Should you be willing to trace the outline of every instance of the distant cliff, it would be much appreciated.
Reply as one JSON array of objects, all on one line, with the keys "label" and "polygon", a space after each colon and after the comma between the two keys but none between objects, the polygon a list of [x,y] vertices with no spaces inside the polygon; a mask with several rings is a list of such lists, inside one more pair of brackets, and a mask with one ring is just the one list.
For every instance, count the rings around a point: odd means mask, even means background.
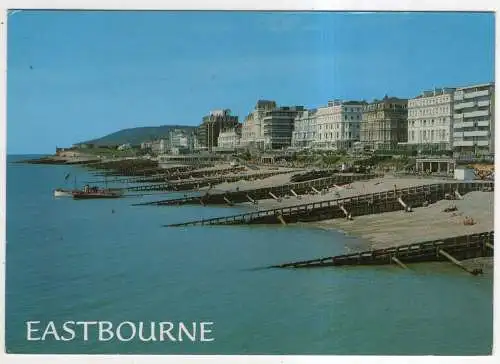
[{"label": "distant cliff", "polygon": [[182,129],[188,132],[193,132],[196,128],[195,126],[175,125],[162,125],[164,126],[141,127],[125,129],[112,133],[97,139],[84,141],[76,143],[75,144],[91,143],[98,146],[109,145],[119,145],[129,143],[133,145],[137,145],[143,142],[168,137],[170,130],[177,129]]}]

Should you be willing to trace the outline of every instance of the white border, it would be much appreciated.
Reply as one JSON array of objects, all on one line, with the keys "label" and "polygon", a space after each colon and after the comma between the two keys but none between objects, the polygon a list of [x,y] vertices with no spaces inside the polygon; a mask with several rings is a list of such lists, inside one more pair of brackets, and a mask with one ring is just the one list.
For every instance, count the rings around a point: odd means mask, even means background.
[{"label": "white border", "polygon": [[[194,10],[327,10],[362,11],[434,11],[442,10],[463,11],[498,11],[498,0],[478,0],[463,2],[458,7],[458,0],[375,0],[342,0],[266,0],[258,3],[254,0],[212,0],[208,3],[198,0],[159,1],[151,0],[76,0],[72,1],[50,0],[3,0],[0,4],[0,43],[0,64],[1,68],[0,81],[0,164],[0,238],[2,242],[0,253],[2,268],[0,275],[0,290],[2,314],[0,320],[0,341],[3,349],[0,355],[0,363],[65,363],[69,362],[80,363],[98,362],[119,363],[191,363],[196,360],[211,363],[329,363],[333,361],[347,363],[369,362],[374,363],[419,363],[423,361],[431,363],[469,363],[473,362],[491,363],[495,362],[494,357],[393,356],[219,356],[210,356],[106,355],[9,355],[4,353],[5,347],[4,331],[5,327],[5,256],[6,178],[6,57],[7,21],[5,9],[87,9]],[[498,317],[498,269],[495,269],[494,278],[495,285],[494,296],[495,309],[494,320],[494,348],[498,349],[499,322]],[[496,47],[495,58],[495,67],[499,69],[499,53]],[[496,39],[500,38],[499,23],[497,19],[496,24]],[[495,208],[495,226],[499,223],[497,207]],[[494,199],[499,202],[500,192],[497,188]],[[500,141],[500,128],[496,128],[496,139]],[[495,160],[496,170],[499,170],[500,162]],[[496,267],[499,259],[498,253],[494,259]],[[496,121],[499,115],[498,107],[496,107]],[[494,355],[499,350],[494,350]]]},{"label": "white border", "polygon": [[212,0],[208,1],[196,0],[103,0],[41,0],[37,1],[31,0],[2,0],[2,7],[9,9],[112,9],[163,10],[311,10],[374,11],[429,11],[433,10],[472,11],[495,11],[498,7],[494,0],[479,0],[464,2],[457,6],[457,0],[321,0],[271,0],[267,1],[251,0]]}]

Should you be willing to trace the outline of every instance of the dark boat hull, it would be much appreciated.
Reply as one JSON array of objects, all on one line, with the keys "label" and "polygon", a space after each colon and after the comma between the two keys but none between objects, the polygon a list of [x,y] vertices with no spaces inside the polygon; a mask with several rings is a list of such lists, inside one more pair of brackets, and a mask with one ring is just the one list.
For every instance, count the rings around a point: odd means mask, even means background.
[{"label": "dark boat hull", "polygon": [[123,196],[121,193],[111,192],[77,192],[73,193],[73,199],[102,199],[119,198]]}]

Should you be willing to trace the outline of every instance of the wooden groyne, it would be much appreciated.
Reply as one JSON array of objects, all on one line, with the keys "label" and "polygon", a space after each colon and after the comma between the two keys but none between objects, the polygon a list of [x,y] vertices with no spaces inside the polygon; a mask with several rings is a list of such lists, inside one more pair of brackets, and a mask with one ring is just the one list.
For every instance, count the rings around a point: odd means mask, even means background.
[{"label": "wooden groyne", "polygon": [[272,266],[269,268],[312,268],[349,265],[382,265],[395,264],[406,269],[406,264],[419,262],[442,261],[449,261],[472,274],[481,273],[468,268],[463,265],[460,260],[482,257],[490,257],[494,255],[494,232],[490,231],[478,234],[466,235],[399,246],[384,249],[380,249],[348,254],[286,263]]},{"label": "wooden groyne", "polygon": [[[232,173],[237,173],[242,171],[246,168],[242,166],[240,167],[234,167],[205,170],[197,170],[193,168],[173,168],[151,176],[134,177],[115,179],[114,182],[124,183],[150,183],[172,181],[189,178],[190,179],[204,177],[208,177],[216,175],[224,175]],[[88,183],[104,183],[106,180],[98,180],[96,181],[91,181]]]},{"label": "wooden groyne", "polygon": [[[248,224],[277,224],[316,221],[339,218],[351,218],[357,216],[402,210],[410,210],[414,207],[420,207],[427,203],[433,203],[446,198],[451,198],[457,193],[461,195],[473,191],[494,190],[494,182],[453,182],[424,185],[386,191],[331,200],[245,213],[231,216],[206,219],[166,225],[167,227],[198,225],[225,225]],[[402,207],[401,201],[408,207]]]},{"label": "wooden groyne", "polygon": [[64,159],[65,158],[43,157],[42,158],[25,160],[17,161],[13,163],[20,164],[34,164],[57,165],[90,165],[98,162],[98,160],[88,159],[82,159],[80,160],[72,158]]},{"label": "wooden groyne", "polygon": [[195,179],[176,181],[169,181],[164,183],[149,185],[141,185],[124,188],[128,191],[180,191],[197,190],[202,187],[215,185],[227,182],[234,182],[242,180],[246,180],[261,179],[271,177],[277,175],[291,173],[291,171],[271,171],[267,172],[248,174],[221,176],[209,177],[210,178]]},{"label": "wooden groyne", "polygon": [[159,162],[155,160],[143,159],[136,158],[134,159],[128,159],[107,161],[103,161],[89,165],[89,168],[100,170],[102,175],[111,176],[133,176],[144,177],[159,174],[172,169],[181,171],[185,171],[209,167],[213,167],[213,163],[202,163],[187,165],[170,165]]},{"label": "wooden groyne", "polygon": [[191,204],[214,205],[231,205],[237,203],[249,202],[254,203],[259,200],[274,198],[279,199],[288,196],[298,196],[310,193],[321,193],[322,190],[338,185],[349,184],[355,181],[368,180],[376,177],[379,175],[367,174],[339,174],[332,176],[304,182],[288,183],[282,185],[276,186],[252,189],[247,189],[239,191],[229,191],[221,193],[207,193],[203,196],[193,196],[176,199],[169,199],[144,203],[136,204],[137,205],[154,205],[161,206]]},{"label": "wooden groyne", "polygon": [[104,175],[111,176],[115,175],[116,176],[122,175],[129,176],[145,176],[154,174],[159,173],[160,169],[157,161],[145,159],[122,159],[124,160],[103,161],[99,163],[95,163],[88,166],[90,168],[98,170],[105,170]]},{"label": "wooden groyne", "polygon": [[[134,169],[131,175],[126,174],[128,171],[118,171],[114,170],[102,171],[94,173],[94,175],[99,176],[114,176],[117,182],[130,183],[128,182],[138,180],[159,174],[170,173],[179,173],[197,169],[197,167],[193,166],[177,166],[161,167],[157,167],[140,169]],[[93,181],[93,183],[98,183],[101,181]],[[121,176],[127,176],[129,177],[119,178]]]}]

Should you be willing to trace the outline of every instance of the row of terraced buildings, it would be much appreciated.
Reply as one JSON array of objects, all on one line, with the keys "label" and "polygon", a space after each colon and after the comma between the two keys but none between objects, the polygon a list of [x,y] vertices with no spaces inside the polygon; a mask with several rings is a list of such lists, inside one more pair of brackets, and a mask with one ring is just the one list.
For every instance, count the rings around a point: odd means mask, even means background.
[{"label": "row of terraced buildings", "polygon": [[441,88],[423,92],[419,95],[410,99],[386,96],[381,99],[370,102],[355,100],[346,101],[338,100],[329,101],[326,106],[310,109],[300,106],[278,106],[276,102],[271,100],[259,100],[252,111],[245,118],[241,125],[238,121],[238,117],[231,114],[230,110],[220,110],[207,115],[198,129],[197,138],[197,148],[211,151],[239,149],[274,150],[291,149],[325,149],[336,150],[363,149],[392,151],[401,149],[408,150],[417,150],[454,151],[462,155],[489,156],[494,155],[494,115],[495,87],[492,83],[453,88]]}]

